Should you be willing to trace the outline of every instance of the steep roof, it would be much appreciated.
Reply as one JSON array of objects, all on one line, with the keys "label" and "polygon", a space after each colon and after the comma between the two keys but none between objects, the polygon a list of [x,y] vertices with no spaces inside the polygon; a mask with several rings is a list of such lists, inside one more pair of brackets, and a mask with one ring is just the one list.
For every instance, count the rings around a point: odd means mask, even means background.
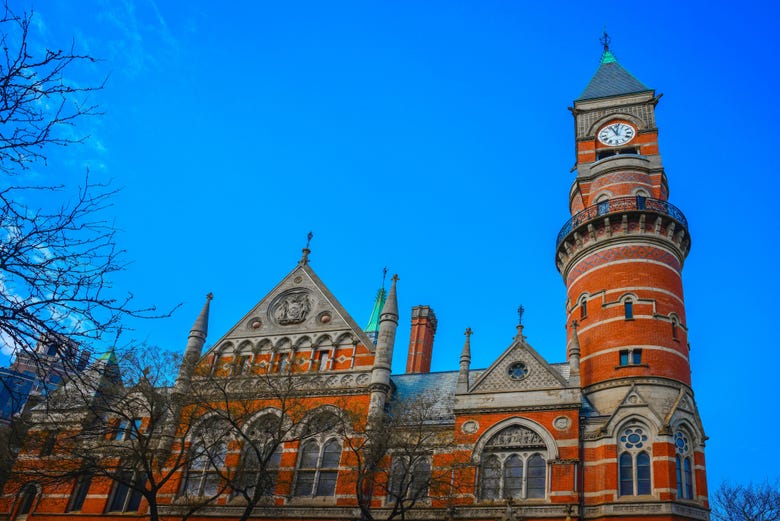
[{"label": "steep roof", "polygon": [[[435,405],[431,413],[431,420],[435,422],[454,422],[454,410],[455,392],[459,371],[446,371],[444,372],[420,373],[411,373],[392,375],[391,380],[395,389],[393,400],[412,400],[425,397],[435,399]],[[470,376],[472,382],[480,371],[471,371]]]},{"label": "steep roof", "polygon": [[607,49],[603,53],[599,67],[585,89],[576,101],[580,101],[636,93],[650,91],[652,90],[636,78],[618,63],[612,52]]}]

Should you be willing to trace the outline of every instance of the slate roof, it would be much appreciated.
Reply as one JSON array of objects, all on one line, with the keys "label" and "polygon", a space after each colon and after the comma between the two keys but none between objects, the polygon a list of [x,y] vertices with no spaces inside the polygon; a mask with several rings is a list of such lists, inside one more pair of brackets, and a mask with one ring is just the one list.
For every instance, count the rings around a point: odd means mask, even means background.
[{"label": "slate roof", "polygon": [[[419,373],[392,375],[391,379],[395,387],[394,399],[401,400],[409,400],[418,397],[435,397],[435,403],[430,419],[444,423],[454,421],[454,398],[459,372],[454,370],[445,372]],[[469,378],[473,380],[475,372],[471,371]]]},{"label": "slate roof", "polygon": [[617,62],[613,54],[607,50],[604,53],[601,59],[601,64],[585,89],[576,101],[580,101],[620,95],[651,91],[652,90],[637,79]]}]

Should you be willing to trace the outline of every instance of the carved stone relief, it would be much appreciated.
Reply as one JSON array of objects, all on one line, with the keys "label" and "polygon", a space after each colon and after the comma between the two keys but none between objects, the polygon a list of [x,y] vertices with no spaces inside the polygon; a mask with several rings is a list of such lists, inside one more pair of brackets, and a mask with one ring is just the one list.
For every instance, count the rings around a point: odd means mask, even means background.
[{"label": "carved stone relief", "polygon": [[283,326],[299,324],[305,321],[311,311],[312,303],[310,292],[304,289],[288,290],[276,297],[268,308],[269,317],[278,324]]}]

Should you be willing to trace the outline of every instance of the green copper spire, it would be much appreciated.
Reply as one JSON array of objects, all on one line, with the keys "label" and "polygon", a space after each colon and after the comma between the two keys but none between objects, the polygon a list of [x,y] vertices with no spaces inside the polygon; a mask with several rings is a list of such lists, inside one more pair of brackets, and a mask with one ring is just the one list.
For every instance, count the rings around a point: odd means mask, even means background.
[{"label": "green copper spire", "polygon": [[376,344],[378,336],[381,312],[384,306],[387,296],[384,288],[387,268],[384,268],[383,273],[383,279],[382,286],[378,292],[375,301],[368,323],[365,330],[371,340]]},{"label": "green copper spire", "polygon": [[600,63],[603,64],[616,63],[617,61],[616,57],[612,53],[612,52],[607,49],[603,52]]}]

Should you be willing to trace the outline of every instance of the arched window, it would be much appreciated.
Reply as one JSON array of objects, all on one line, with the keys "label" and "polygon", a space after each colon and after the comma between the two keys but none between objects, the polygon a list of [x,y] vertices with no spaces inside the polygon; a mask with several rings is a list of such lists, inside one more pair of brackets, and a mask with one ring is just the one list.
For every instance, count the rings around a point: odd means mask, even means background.
[{"label": "arched window", "polygon": [[190,451],[190,461],[187,471],[184,489],[185,494],[191,496],[214,496],[218,494],[219,490],[221,472],[223,471],[227,452],[226,443],[221,441],[212,442],[200,441],[193,445]]},{"label": "arched window", "polygon": [[620,496],[644,495],[650,495],[652,490],[650,459],[649,451],[650,445],[646,428],[638,424],[634,424],[621,430],[619,437],[619,448],[620,454],[618,460],[619,484],[619,492]]},{"label": "arched window", "polygon": [[18,504],[15,515],[15,519],[24,518],[32,512],[34,504],[38,494],[38,486],[33,483],[28,483],[22,488],[18,498]]},{"label": "arched window", "polygon": [[314,416],[308,420],[303,430],[302,437],[307,440],[303,443],[300,452],[294,492],[296,496],[310,497],[321,496],[334,496],[335,488],[341,456],[341,445],[337,438],[336,433],[339,419],[333,412],[323,412]]},{"label": "arched window", "polygon": [[674,441],[676,453],[675,461],[676,465],[677,489],[677,497],[680,499],[693,499],[693,478],[690,446],[688,436],[681,431],[677,431],[674,436]]},{"label": "arched window", "polygon": [[671,321],[671,329],[672,337],[674,340],[678,340],[678,321],[676,317],[672,316]]},{"label": "arched window", "polygon": [[482,470],[481,497],[484,499],[499,499],[501,486],[501,463],[498,457],[493,454],[483,460]]},{"label": "arched window", "polygon": [[580,301],[580,318],[581,320],[587,317],[587,296],[583,296]]},{"label": "arched window", "polygon": [[335,488],[341,454],[341,445],[335,438],[321,442],[315,439],[306,441],[301,449],[294,495],[307,497],[324,496],[331,496],[335,494]]},{"label": "arched window", "polygon": [[279,466],[281,461],[282,450],[281,430],[278,423],[283,419],[273,414],[266,414],[257,420],[248,431],[241,458],[242,466],[242,473],[240,481],[242,492],[250,498],[254,496],[256,487],[259,487],[260,494],[264,496],[272,495],[275,488]]},{"label": "arched window", "polygon": [[529,428],[521,425],[512,425],[500,431],[487,442],[483,451],[480,493],[481,499],[492,500],[504,498],[523,499],[545,498],[547,485],[547,448],[541,436]]},{"label": "arched window", "polygon": [[632,319],[634,318],[633,309],[633,301],[629,298],[624,301],[624,311],[625,319]]}]

